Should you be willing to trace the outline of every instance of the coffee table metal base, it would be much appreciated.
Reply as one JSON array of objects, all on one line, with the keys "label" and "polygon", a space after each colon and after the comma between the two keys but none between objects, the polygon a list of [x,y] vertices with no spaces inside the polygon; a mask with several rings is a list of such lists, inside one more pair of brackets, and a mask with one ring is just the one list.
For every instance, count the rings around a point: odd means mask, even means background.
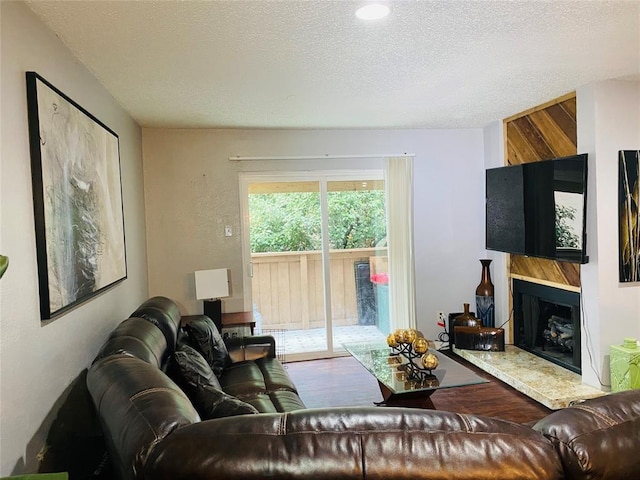
[{"label": "coffee table metal base", "polygon": [[405,407],[429,409],[436,409],[430,397],[434,390],[421,391],[415,392],[406,392],[401,394],[397,394],[393,392],[381,382],[377,381],[383,398],[382,402],[374,402],[374,405],[378,406],[401,407]]}]

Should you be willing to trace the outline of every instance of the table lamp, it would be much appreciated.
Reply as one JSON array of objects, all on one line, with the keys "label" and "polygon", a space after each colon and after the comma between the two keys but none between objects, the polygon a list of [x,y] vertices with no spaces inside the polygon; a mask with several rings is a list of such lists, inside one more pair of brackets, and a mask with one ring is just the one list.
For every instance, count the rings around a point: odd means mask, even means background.
[{"label": "table lamp", "polygon": [[195,276],[196,298],[203,301],[205,315],[212,319],[220,333],[222,329],[222,304],[220,298],[229,297],[228,269],[218,269],[195,271]]}]

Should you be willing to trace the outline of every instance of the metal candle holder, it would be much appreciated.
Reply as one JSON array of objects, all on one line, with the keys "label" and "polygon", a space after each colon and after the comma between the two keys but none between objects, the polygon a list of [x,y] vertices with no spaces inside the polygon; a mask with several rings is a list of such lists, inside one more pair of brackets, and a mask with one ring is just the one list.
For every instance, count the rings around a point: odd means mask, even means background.
[{"label": "metal candle holder", "polygon": [[[415,379],[423,381],[433,377],[432,370],[436,368],[438,364],[438,360],[434,353],[429,353],[428,348],[427,340],[418,336],[416,330],[400,330],[388,336],[388,344],[391,348],[391,355],[404,357],[407,361],[400,366],[407,374],[409,378]],[[423,340],[419,344],[419,351],[416,353],[416,344],[419,340]],[[432,368],[428,368],[425,363],[432,365]]]}]

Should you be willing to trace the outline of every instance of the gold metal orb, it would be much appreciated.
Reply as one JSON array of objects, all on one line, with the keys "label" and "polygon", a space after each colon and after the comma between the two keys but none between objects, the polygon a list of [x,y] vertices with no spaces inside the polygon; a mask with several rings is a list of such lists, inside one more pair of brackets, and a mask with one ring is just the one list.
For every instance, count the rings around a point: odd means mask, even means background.
[{"label": "gold metal orb", "polygon": [[440,383],[437,377],[433,375],[428,376],[422,380],[421,385],[422,388],[433,388],[438,387]]},{"label": "gold metal orb", "polygon": [[422,337],[419,337],[414,340],[412,345],[415,352],[415,353],[419,354],[423,354],[427,352],[428,350],[428,342],[426,338]]},{"label": "gold metal orb", "polygon": [[439,363],[438,357],[435,354],[431,353],[425,353],[421,358],[422,364],[424,368],[428,370],[432,370],[438,367]]},{"label": "gold metal orb", "polygon": [[405,329],[404,339],[405,343],[409,343],[410,344],[414,342],[414,341],[418,336],[417,331],[414,329],[407,329],[406,331]]},{"label": "gold metal orb", "polygon": [[389,347],[395,347],[399,344],[398,343],[394,334],[392,333],[387,336],[387,343]]},{"label": "gold metal orb", "polygon": [[394,333],[395,339],[397,343],[402,343],[404,342],[405,330],[403,329],[397,329]]}]

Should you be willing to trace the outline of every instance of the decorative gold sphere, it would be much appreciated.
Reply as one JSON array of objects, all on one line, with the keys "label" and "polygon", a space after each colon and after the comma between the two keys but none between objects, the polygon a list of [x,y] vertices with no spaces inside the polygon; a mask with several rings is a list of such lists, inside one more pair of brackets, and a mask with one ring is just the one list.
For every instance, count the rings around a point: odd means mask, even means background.
[{"label": "decorative gold sphere", "polygon": [[397,343],[404,343],[405,330],[403,329],[397,329],[394,333],[395,339]]},{"label": "decorative gold sphere", "polygon": [[413,345],[413,350],[418,354],[423,354],[427,352],[428,350],[428,342],[426,338],[422,337],[417,337],[413,342],[412,347]]},{"label": "decorative gold sphere", "polygon": [[409,343],[409,344],[413,343],[416,338],[418,337],[418,332],[414,329],[407,329],[406,331],[405,329],[404,339],[405,343]]},{"label": "decorative gold sphere", "polygon": [[389,347],[395,347],[399,344],[398,343],[396,339],[395,334],[391,333],[387,336],[387,343]]},{"label": "decorative gold sphere", "polygon": [[439,380],[434,375],[430,375],[428,376],[422,380],[421,385],[422,388],[434,388],[439,386]]},{"label": "decorative gold sphere", "polygon": [[439,361],[436,355],[432,353],[425,353],[421,358],[422,364],[424,368],[428,370],[432,370],[436,368],[439,364]]}]

